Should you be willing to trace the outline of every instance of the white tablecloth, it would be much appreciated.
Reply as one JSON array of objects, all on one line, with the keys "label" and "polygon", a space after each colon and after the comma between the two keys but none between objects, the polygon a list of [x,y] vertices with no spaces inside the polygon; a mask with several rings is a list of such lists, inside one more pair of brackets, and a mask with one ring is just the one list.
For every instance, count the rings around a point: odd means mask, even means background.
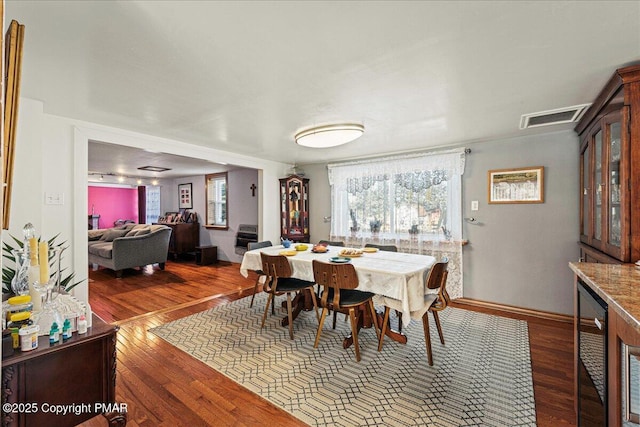
[{"label": "white tablecloth", "polygon": [[[429,269],[437,261],[434,257],[423,255],[394,252],[379,251],[375,253],[364,253],[363,256],[350,259],[357,272],[359,283],[358,290],[367,291],[376,294],[373,302],[377,305],[385,305],[403,313],[403,324],[408,325],[410,318],[420,318],[424,303],[424,297],[425,293],[424,280]],[[318,254],[311,252],[311,244],[308,249],[288,258],[292,267],[292,275],[296,278],[313,281],[312,260],[316,259],[327,262],[332,257],[337,256],[342,247],[330,247],[327,253]],[[261,252],[271,255],[275,255],[284,250],[283,246],[279,245],[245,252],[239,272],[247,278],[249,271],[261,269]]]}]

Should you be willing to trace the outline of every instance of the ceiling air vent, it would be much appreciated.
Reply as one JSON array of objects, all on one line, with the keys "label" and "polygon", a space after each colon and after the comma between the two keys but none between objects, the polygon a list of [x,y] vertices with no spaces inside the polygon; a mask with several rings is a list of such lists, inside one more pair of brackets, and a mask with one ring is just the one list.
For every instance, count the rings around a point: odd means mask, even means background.
[{"label": "ceiling air vent", "polygon": [[539,112],[521,115],[520,129],[524,129],[536,127],[568,123],[577,122],[591,104],[584,104],[574,106]]}]

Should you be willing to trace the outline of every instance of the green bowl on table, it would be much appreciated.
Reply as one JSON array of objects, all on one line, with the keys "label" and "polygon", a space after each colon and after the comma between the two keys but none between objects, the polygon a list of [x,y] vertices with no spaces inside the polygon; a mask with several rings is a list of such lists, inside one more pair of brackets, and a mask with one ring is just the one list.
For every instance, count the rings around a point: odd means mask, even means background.
[{"label": "green bowl on table", "polygon": [[335,263],[346,263],[350,262],[350,258],[340,257],[332,257],[328,260]]}]

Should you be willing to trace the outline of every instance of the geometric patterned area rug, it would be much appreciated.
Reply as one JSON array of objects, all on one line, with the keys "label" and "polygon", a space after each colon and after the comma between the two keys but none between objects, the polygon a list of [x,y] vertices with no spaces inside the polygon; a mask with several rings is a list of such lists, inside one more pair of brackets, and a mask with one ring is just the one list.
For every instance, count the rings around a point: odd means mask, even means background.
[{"label": "geometric patterned area rug", "polygon": [[339,314],[335,331],[331,329],[332,317],[327,317],[318,348],[313,348],[318,323],[314,311],[302,312],[294,322],[294,340],[289,339],[288,329],[278,325],[284,314],[277,310],[275,316],[269,313],[264,330],[259,328],[266,301],[266,294],[257,294],[253,308],[249,308],[250,296],[154,328],[150,331],[311,426],[532,426],[536,423],[527,322],[448,307],[440,315],[446,345],[440,343],[432,316],[430,319],[434,366],[428,366],[421,322],[413,321],[402,331],[409,337],[406,346],[386,338],[382,352],[377,352],[377,339],[374,329],[360,330],[361,362],[356,362],[353,348],[342,349],[342,339],[350,333],[349,323]]}]

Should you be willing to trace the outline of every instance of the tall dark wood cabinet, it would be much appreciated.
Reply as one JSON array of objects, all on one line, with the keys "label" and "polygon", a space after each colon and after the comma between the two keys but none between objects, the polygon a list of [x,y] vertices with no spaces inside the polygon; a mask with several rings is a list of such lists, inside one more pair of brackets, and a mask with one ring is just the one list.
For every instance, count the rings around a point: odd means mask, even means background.
[{"label": "tall dark wood cabinet", "polygon": [[309,179],[296,175],[280,179],[281,217],[281,238],[288,239],[297,242],[309,242],[309,200],[308,196],[309,188]]},{"label": "tall dark wood cabinet", "polygon": [[[74,333],[68,341],[50,345],[48,336],[39,336],[38,349],[26,352],[17,351],[11,355],[3,355],[2,366],[2,426],[30,427],[49,426],[65,427],[74,426],[102,413],[108,419],[111,426],[124,426],[127,420],[125,407],[118,405],[122,412],[114,412],[116,377],[116,338],[118,327],[106,324],[94,315],[91,326],[85,335]],[[51,411],[57,404],[75,409],[65,414],[56,414]]]},{"label": "tall dark wood cabinet", "polygon": [[640,259],[640,64],[617,70],[575,128],[580,137],[580,226],[581,258],[588,262],[604,262],[611,263],[634,262]]},{"label": "tall dark wood cabinet", "polygon": [[164,224],[172,229],[168,250],[169,254],[175,258],[180,255],[187,253],[196,253],[196,247],[199,246],[199,223],[166,223]]}]

